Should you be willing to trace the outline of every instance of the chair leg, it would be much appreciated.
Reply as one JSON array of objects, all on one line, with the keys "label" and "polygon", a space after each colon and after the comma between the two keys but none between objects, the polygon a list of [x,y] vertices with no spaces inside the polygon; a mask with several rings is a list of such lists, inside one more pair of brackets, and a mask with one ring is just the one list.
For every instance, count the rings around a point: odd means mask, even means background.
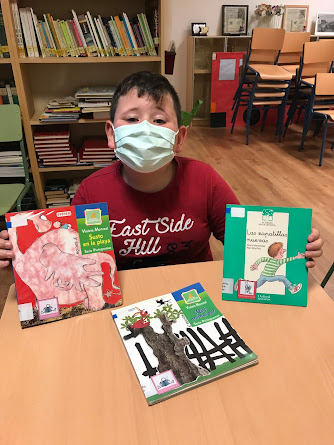
[{"label": "chair leg", "polygon": [[324,120],[325,122],[325,123],[322,142],[320,157],[319,162],[319,166],[323,165],[322,164],[324,149],[326,137],[327,130],[327,126],[328,120],[326,115]]},{"label": "chair leg", "polygon": [[232,135],[234,128],[238,112],[240,104],[240,96],[237,101],[236,107],[235,107],[232,118],[231,123],[232,121],[231,133]]},{"label": "chair leg", "polygon": [[269,109],[268,107],[264,109],[263,117],[262,118],[261,131],[263,131],[266,119]]},{"label": "chair leg", "polygon": [[309,99],[305,108],[305,114],[303,127],[303,131],[302,138],[298,151],[302,151],[304,147],[304,144],[306,137],[312,118],[313,113],[312,113],[310,108],[311,104],[311,100]]},{"label": "chair leg", "polygon": [[306,137],[308,131],[309,125],[312,119],[312,117],[308,120],[305,115],[305,118],[303,129],[302,138],[299,146],[298,151],[302,151],[304,147],[304,144]]},{"label": "chair leg", "polygon": [[326,275],[321,283],[321,287],[323,287],[324,288],[334,271],[334,262],[328,271]]},{"label": "chair leg", "polygon": [[316,120],[316,128],[315,128],[313,136],[314,136],[314,137],[318,135],[321,129],[323,122],[323,120],[319,119],[321,120]]},{"label": "chair leg", "polygon": [[303,106],[301,105],[299,109],[296,121],[297,125],[299,122],[299,120],[303,110]]}]

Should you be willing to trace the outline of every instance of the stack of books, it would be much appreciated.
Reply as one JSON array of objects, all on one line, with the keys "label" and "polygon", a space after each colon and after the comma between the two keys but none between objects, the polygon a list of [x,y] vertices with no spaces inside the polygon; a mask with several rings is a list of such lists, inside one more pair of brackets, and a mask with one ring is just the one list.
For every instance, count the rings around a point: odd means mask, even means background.
[{"label": "stack of books", "polygon": [[68,192],[69,196],[71,202],[73,198],[81,183],[81,180],[77,178],[74,178],[68,189]]},{"label": "stack of books", "polygon": [[46,123],[59,122],[75,122],[79,120],[80,116],[80,108],[76,99],[71,97],[61,99],[52,99],[48,104],[43,113],[39,118],[40,122]]},{"label": "stack of books", "polygon": [[17,89],[16,89],[14,80],[0,80],[0,105],[3,104],[19,104],[18,100]]},{"label": "stack of books", "polygon": [[[0,178],[7,177],[24,177],[25,175],[23,164],[22,155],[20,150],[17,150],[18,147],[12,147],[15,149],[11,150],[11,145],[7,143],[5,144],[0,144]],[[3,145],[5,149],[3,151]]]},{"label": "stack of books", "polygon": [[40,166],[46,167],[64,165],[64,166],[77,164],[77,153],[72,147],[70,141],[70,135],[68,129],[63,128],[51,131],[42,131],[36,130],[34,137],[34,145],[40,162]]},{"label": "stack of books", "polygon": [[83,143],[78,155],[80,163],[93,163],[94,166],[99,167],[104,167],[110,165],[116,159],[115,155],[114,150],[109,148],[106,138],[86,138]]},{"label": "stack of books", "polygon": [[119,16],[101,17],[101,15],[94,17],[89,11],[78,15],[72,9],[72,19],[54,19],[49,13],[43,14],[43,21],[38,18],[31,7],[18,8],[17,1],[13,0],[11,4],[18,47],[20,57],[99,57],[157,55],[156,47],[159,43],[158,6],[153,1],[153,7],[148,9],[148,17],[143,13],[138,13],[131,23],[126,13]]},{"label": "stack of books", "polygon": [[70,205],[70,198],[68,192],[68,185],[65,179],[51,179],[46,181],[45,191],[46,203],[48,208],[53,207],[61,207]]},{"label": "stack of books", "polygon": [[82,87],[75,93],[75,97],[79,100],[78,105],[81,109],[81,111],[85,116],[88,113],[92,113],[93,119],[109,119],[109,112],[112,99],[116,88],[111,86],[104,87]]}]

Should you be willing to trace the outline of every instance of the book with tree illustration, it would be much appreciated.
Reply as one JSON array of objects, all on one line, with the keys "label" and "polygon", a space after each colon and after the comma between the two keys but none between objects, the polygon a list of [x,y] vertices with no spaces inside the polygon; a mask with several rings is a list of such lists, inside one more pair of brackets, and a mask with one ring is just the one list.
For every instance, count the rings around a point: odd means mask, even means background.
[{"label": "book with tree illustration", "polygon": [[226,375],[258,363],[258,358],[245,343],[223,315],[219,312],[199,282],[174,292],[143,301],[112,311],[112,315],[148,403],[152,405],[173,396]]},{"label": "book with tree illustration", "polygon": [[227,205],[226,211],[222,300],[301,306],[307,306],[307,294],[308,272],[306,266],[305,254],[307,238],[311,231],[312,210],[303,208],[272,207]]},{"label": "book with tree illustration", "polygon": [[42,324],[121,305],[122,299],[119,285],[110,229],[107,203],[54,208],[6,214],[6,222],[10,240],[13,245],[14,254],[13,265],[20,321],[23,328]]}]

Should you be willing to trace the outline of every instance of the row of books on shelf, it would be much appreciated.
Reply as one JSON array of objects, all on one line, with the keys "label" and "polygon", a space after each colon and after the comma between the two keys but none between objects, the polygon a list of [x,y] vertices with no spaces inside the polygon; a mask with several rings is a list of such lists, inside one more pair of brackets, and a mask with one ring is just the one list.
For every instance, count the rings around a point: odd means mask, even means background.
[{"label": "row of books on shelf", "polygon": [[93,165],[97,167],[103,167],[111,164],[116,159],[114,150],[109,148],[106,138],[85,138],[81,146],[78,150],[71,144],[69,130],[58,131],[48,132],[36,131],[34,135],[34,144],[40,166],[44,167],[62,165],[66,166],[73,165]]},{"label": "row of books on shelf", "polygon": [[[101,14],[94,18],[89,11],[78,15],[72,10],[72,19],[55,19],[48,13],[43,14],[43,19],[39,19],[31,7],[18,8],[17,1],[12,1],[12,9],[18,48],[20,57],[99,57],[157,55],[156,46],[158,42],[158,35],[153,39],[150,27],[145,13],[139,13],[134,20],[130,21],[126,13],[121,16],[101,17]],[[153,20],[153,30],[154,36],[158,31],[158,27]],[[153,19],[158,20],[157,11]]]},{"label": "row of books on shelf", "polygon": [[78,121],[80,117],[98,119],[108,119],[111,102],[115,91],[115,87],[107,86],[105,87],[100,86],[96,87],[82,87],[75,93],[75,97],[67,97],[59,99],[54,99],[50,100],[47,106],[42,114],[39,118],[40,122],[44,123],[67,122],[74,122]]},{"label": "row of books on shelf", "polygon": [[17,177],[24,177],[25,175],[22,156],[21,150],[18,142],[7,142],[5,143],[0,143],[0,178]]},{"label": "row of books on shelf", "polygon": [[5,30],[3,16],[3,14],[0,5],[0,58],[8,58],[10,57],[8,45]]},{"label": "row of books on shelf", "polygon": [[19,104],[18,98],[17,91],[14,80],[0,80],[0,105],[3,104]]}]

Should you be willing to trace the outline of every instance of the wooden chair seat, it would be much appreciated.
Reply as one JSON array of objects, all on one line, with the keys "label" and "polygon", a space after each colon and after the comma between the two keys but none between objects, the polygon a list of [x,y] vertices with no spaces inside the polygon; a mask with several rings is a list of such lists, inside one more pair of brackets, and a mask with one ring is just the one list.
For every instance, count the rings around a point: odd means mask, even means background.
[{"label": "wooden chair seat", "polygon": [[312,85],[314,85],[315,79],[315,77],[305,77],[307,78],[302,78],[302,80]]},{"label": "wooden chair seat", "polygon": [[297,73],[297,71],[299,68],[299,64],[288,64],[286,65],[280,65],[280,66],[288,71],[295,77]]},{"label": "wooden chair seat", "polygon": [[255,92],[254,96],[256,97],[254,98],[274,97],[284,97],[285,93],[283,92]]},{"label": "wooden chair seat", "polygon": [[287,80],[291,80],[292,78],[292,74],[288,71],[281,67],[277,65],[272,65],[258,64],[256,65],[250,65],[250,67],[257,71],[262,80],[280,80],[282,81]]},{"label": "wooden chair seat", "polygon": [[257,88],[280,88],[284,89],[288,87],[288,84],[286,83],[260,83],[260,81],[257,85]]},{"label": "wooden chair seat", "polygon": [[317,111],[315,112],[320,113],[326,115],[333,121],[334,121],[334,109],[317,109]]}]

